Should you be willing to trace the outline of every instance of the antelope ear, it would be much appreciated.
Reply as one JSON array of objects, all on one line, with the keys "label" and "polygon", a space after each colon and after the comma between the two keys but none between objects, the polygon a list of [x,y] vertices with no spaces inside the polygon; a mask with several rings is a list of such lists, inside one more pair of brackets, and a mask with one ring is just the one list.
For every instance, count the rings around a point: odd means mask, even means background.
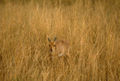
[{"label": "antelope ear", "polygon": [[56,39],[58,38],[54,37],[54,41],[56,41]]},{"label": "antelope ear", "polygon": [[51,42],[50,38],[48,38],[48,41]]}]

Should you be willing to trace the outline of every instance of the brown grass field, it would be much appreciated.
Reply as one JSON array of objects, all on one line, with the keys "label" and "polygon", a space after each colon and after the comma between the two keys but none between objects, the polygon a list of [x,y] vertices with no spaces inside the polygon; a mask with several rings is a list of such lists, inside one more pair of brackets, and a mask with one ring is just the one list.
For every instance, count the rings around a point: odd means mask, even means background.
[{"label": "brown grass field", "polygon": [[[0,3],[0,81],[120,81],[120,1],[118,0],[63,0],[59,1],[55,0],[36,0],[36,2],[32,0],[31,1],[27,0],[21,0],[21,2],[16,0],[1,0]],[[70,43],[70,57],[67,64],[62,58],[57,57],[51,62],[49,58],[49,53],[48,42],[47,37],[53,38],[56,37],[59,39],[64,39]]]}]

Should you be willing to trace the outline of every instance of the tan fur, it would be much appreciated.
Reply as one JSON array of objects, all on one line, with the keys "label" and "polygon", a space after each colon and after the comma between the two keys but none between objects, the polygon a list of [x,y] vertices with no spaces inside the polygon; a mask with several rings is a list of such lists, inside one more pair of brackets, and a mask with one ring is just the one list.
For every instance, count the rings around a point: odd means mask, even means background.
[{"label": "tan fur", "polygon": [[64,56],[68,56],[69,58],[69,46],[68,42],[67,42],[63,40],[57,40],[57,39],[53,41],[52,42],[49,38],[49,44],[50,52],[52,56],[58,56],[59,57]]}]

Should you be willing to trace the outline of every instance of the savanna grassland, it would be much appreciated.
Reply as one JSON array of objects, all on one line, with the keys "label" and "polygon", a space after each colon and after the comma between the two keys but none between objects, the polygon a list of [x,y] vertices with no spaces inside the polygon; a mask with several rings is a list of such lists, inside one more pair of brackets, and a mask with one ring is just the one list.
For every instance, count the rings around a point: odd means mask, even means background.
[{"label": "savanna grassland", "polygon": [[[36,1],[30,0],[23,0],[19,1],[15,0],[1,0],[0,3],[0,81],[120,81],[120,0],[60,0],[34,0]],[[49,58],[49,52],[47,36],[48,37],[52,38],[57,37],[57,39],[64,39],[69,42],[70,46],[70,57],[67,64],[64,59],[55,58],[52,63]]]}]

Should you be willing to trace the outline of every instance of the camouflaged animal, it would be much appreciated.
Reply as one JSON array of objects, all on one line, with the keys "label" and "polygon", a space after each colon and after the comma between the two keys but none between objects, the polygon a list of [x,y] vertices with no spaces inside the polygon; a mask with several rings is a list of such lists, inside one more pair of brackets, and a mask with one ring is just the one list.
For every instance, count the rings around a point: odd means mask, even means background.
[{"label": "camouflaged animal", "polygon": [[69,58],[69,50],[70,48],[68,42],[67,42],[63,40],[57,40],[56,36],[54,39],[55,40],[52,40],[48,38],[49,43],[49,47],[50,53],[52,56],[58,56],[59,57],[64,56],[68,56]]}]

